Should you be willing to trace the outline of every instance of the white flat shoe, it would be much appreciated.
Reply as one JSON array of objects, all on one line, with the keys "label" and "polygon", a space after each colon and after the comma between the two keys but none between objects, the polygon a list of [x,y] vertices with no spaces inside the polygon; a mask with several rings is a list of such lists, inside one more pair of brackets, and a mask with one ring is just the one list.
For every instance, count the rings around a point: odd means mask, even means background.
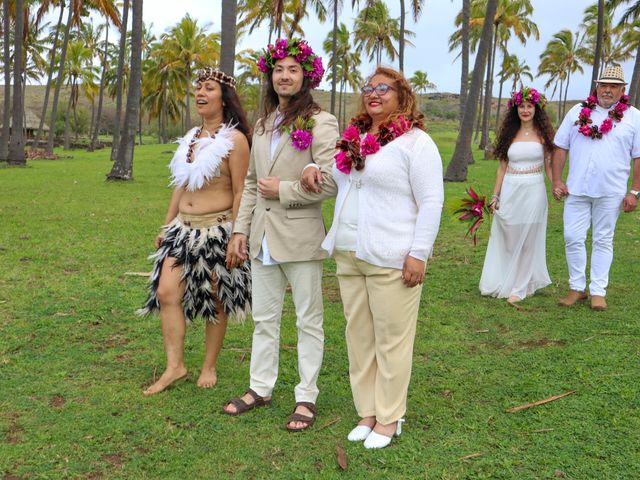
[{"label": "white flat shoe", "polygon": [[372,428],[364,425],[358,425],[348,434],[347,439],[352,442],[365,440],[370,434],[372,432]]},{"label": "white flat shoe", "polygon": [[[385,435],[379,434],[372,430],[364,442],[364,447],[367,449],[378,449],[387,447],[391,442],[393,437],[389,437]],[[406,420],[401,419],[397,421],[396,431],[393,436],[400,436],[402,429],[402,424]]]}]

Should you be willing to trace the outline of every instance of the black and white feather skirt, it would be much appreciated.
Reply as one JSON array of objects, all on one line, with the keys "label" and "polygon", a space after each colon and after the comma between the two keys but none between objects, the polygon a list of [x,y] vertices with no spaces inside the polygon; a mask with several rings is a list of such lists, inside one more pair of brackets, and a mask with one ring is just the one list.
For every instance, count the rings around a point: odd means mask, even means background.
[{"label": "black and white feather skirt", "polygon": [[209,322],[217,323],[219,314],[215,300],[219,299],[224,311],[230,320],[243,322],[250,312],[251,300],[251,275],[249,259],[239,267],[227,269],[225,263],[228,242],[230,238],[232,223],[228,222],[206,228],[192,228],[185,225],[177,218],[165,227],[164,241],[158,250],[148,258],[154,259],[154,267],[150,279],[150,295],[144,307],[137,312],[146,315],[160,309],[157,293],[163,263],[168,256],[176,259],[174,267],[182,267],[182,280],[185,284],[185,293],[182,304],[185,317],[189,323],[198,316]]}]

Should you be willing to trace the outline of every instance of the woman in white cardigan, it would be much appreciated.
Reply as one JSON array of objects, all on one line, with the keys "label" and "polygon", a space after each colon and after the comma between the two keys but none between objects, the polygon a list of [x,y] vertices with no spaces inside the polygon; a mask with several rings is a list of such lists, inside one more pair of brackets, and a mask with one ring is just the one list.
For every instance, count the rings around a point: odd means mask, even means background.
[{"label": "woman in white cardigan", "polygon": [[[352,441],[364,441],[365,448],[383,448],[390,444],[392,437],[401,433],[411,371],[414,338],[426,261],[430,255],[439,227],[443,198],[442,161],[436,146],[424,129],[423,116],[417,108],[416,97],[404,76],[392,69],[379,66],[362,89],[361,114],[354,118],[338,143],[333,177],[338,187],[333,224],[322,246],[335,257],[345,317],[350,379],[356,410],[361,419],[347,437]],[[319,189],[320,178],[318,169],[308,168],[302,182],[310,190]]]}]

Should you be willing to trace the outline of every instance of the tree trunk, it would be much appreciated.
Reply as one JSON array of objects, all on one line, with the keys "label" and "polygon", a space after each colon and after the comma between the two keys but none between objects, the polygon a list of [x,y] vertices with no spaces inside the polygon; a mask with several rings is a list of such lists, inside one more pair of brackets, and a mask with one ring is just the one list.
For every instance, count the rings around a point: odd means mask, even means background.
[{"label": "tree trunk", "polygon": [[22,166],[26,165],[23,124],[24,120],[24,109],[22,89],[23,61],[24,24],[25,20],[24,15],[24,0],[16,0],[15,4],[14,57],[14,75],[12,119],[12,127],[8,155],[8,161],[9,165]]},{"label": "tree trunk", "polygon": [[452,158],[447,168],[444,178],[447,181],[465,181],[467,177],[467,170],[468,160],[471,156],[471,139],[476,112],[479,93],[482,85],[483,67],[486,62],[491,41],[492,27],[497,8],[498,0],[488,0],[485,15],[485,19],[475,61],[473,75],[462,123]]},{"label": "tree trunk", "polygon": [[71,86],[71,93],[70,91],[67,107],[65,118],[64,138],[63,149],[67,151],[70,147],[69,133],[70,129],[70,125],[71,113],[73,97],[73,86]]},{"label": "tree trunk", "polygon": [[222,0],[221,27],[220,67],[222,71],[230,75],[234,75],[235,48],[236,46],[236,20],[237,0]]},{"label": "tree trunk", "polygon": [[342,131],[341,119],[342,117],[342,110],[343,90],[343,86],[344,82],[342,80],[340,83],[340,87],[338,105],[339,103],[337,118],[339,126],[339,131]]},{"label": "tree trunk", "polygon": [[103,53],[103,68],[100,82],[98,106],[95,123],[91,140],[89,147],[89,151],[94,151],[98,142],[98,137],[100,133],[103,102],[105,84],[108,65],[108,61],[107,57],[108,53],[108,45],[109,23],[108,18],[106,21],[104,50]]},{"label": "tree trunk", "polygon": [[637,105],[639,102],[638,93],[640,85],[640,43],[636,55],[632,77],[629,87],[630,105]]},{"label": "tree trunk", "polygon": [[566,107],[568,91],[570,80],[571,71],[569,70],[568,70],[566,83],[565,84],[565,90],[563,104],[563,115],[566,114]]},{"label": "tree trunk", "polygon": [[[482,87],[479,93],[478,107],[478,113],[475,128],[474,143],[477,144],[479,140],[481,125],[482,116],[484,101],[484,90]],[[484,68],[482,74],[484,76]]]},{"label": "tree trunk", "polygon": [[405,36],[405,22],[406,18],[405,9],[405,0],[400,0],[400,25],[399,50],[399,71],[403,73],[404,63],[404,58]]},{"label": "tree trunk", "polygon": [[3,44],[4,82],[3,124],[0,139],[0,161],[7,161],[9,152],[10,127],[11,119],[11,76],[10,27],[9,0],[3,0]]},{"label": "tree trunk", "polygon": [[499,90],[499,94],[496,115],[495,130],[497,134],[500,125],[499,123],[501,106],[502,94],[504,82],[504,76],[501,77],[501,78]]},{"label": "tree trunk", "polygon": [[338,12],[339,0],[333,0],[333,26],[332,49],[332,62],[331,66],[332,72],[331,95],[330,108],[330,114],[335,115],[336,92],[337,86],[337,42],[338,20]]},{"label": "tree trunk", "polygon": [[118,156],[107,178],[111,180],[129,180],[133,179],[132,170],[136,128],[140,106],[141,97],[142,43],[142,30],[143,0],[132,0],[132,36],[131,45],[130,78],[123,129],[118,150]]},{"label": "tree trunk", "polygon": [[117,150],[119,145],[122,116],[123,78],[125,56],[129,6],[130,0],[124,0],[122,23],[120,30],[118,65],[116,84],[116,110],[114,118],[114,125],[111,156],[111,160],[115,161],[118,154]]},{"label": "tree trunk", "polygon": [[598,0],[598,13],[597,30],[596,47],[594,55],[594,62],[592,72],[592,82],[590,86],[590,89],[594,87],[599,74],[602,51],[602,47],[604,31],[604,19],[605,9],[604,0]]},{"label": "tree trunk", "polygon": [[50,129],[48,139],[46,150],[48,154],[52,154],[53,150],[55,131],[60,93],[64,79],[64,70],[67,50],[69,41],[71,24],[73,11],[70,4],[68,9],[67,22],[65,26],[65,31],[62,48],[60,54],[60,62],[58,72],[58,76],[55,89],[49,126]]},{"label": "tree trunk", "polygon": [[491,114],[491,110],[493,95],[492,91],[493,83],[493,73],[494,69],[497,39],[498,32],[497,25],[493,25],[493,39],[491,47],[488,54],[487,68],[486,87],[484,101],[484,107],[482,115],[482,133],[479,148],[484,151],[490,142],[489,135],[489,121]]},{"label": "tree trunk", "polygon": [[470,25],[470,7],[471,0],[463,0],[462,12],[463,16],[461,36],[462,43],[461,62],[462,62],[461,69],[460,103],[459,120],[460,125],[462,121],[467,98],[468,92],[469,61]]},{"label": "tree trunk", "polygon": [[64,1],[60,5],[60,10],[59,19],[55,31],[53,43],[51,50],[50,64],[49,67],[42,112],[38,130],[34,143],[34,148],[38,148],[42,137],[47,112],[50,93],[53,74],[55,67],[56,53],[58,42],[59,33],[61,28],[64,11]]},{"label": "tree trunk", "polygon": [[186,90],[185,97],[186,95],[185,104],[185,131],[191,130],[191,110],[190,106],[191,102],[191,80],[192,76],[191,65],[186,65],[186,75],[187,79]]}]

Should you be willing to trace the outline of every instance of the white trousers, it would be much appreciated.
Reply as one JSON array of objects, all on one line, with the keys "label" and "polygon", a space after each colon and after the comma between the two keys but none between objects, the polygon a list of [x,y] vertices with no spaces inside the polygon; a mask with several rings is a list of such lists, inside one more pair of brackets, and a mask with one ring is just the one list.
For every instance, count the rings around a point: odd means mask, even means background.
[{"label": "white trousers", "polygon": [[323,308],[321,282],[323,261],[291,262],[265,266],[260,260],[254,259],[252,263],[252,313],[254,324],[250,370],[250,387],[261,396],[271,396],[278,374],[280,339],[280,328],[286,285],[290,283],[297,317],[298,342],[297,347],[300,382],[295,388],[295,402],[305,401],[315,403],[318,394],[317,381],[323,358],[324,335],[323,330]]},{"label": "white trousers", "polygon": [[591,295],[605,296],[608,283],[609,272],[613,257],[613,240],[616,223],[622,206],[623,196],[591,197],[570,195],[565,199],[564,212],[564,234],[566,255],[569,273],[569,286],[571,290],[582,291],[586,290],[586,272],[587,256],[585,244],[588,230],[592,226],[592,246],[589,291]]}]

